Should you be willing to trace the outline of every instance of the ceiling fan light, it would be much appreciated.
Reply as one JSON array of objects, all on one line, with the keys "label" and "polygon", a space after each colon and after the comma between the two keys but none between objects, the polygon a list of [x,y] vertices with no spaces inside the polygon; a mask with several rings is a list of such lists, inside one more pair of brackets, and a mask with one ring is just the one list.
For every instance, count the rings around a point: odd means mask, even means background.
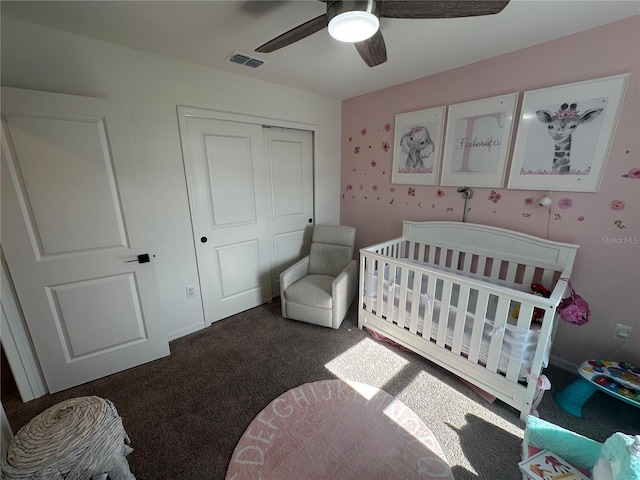
[{"label": "ceiling fan light", "polygon": [[335,16],[329,21],[328,29],[331,36],[338,41],[347,42],[359,42],[367,39],[374,35],[379,27],[379,19],[372,13],[360,11],[348,11]]}]

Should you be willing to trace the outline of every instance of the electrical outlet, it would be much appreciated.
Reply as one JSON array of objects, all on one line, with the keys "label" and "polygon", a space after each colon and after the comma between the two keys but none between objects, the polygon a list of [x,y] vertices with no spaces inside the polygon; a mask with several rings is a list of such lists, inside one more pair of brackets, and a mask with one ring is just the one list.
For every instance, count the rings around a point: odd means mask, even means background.
[{"label": "electrical outlet", "polygon": [[192,298],[196,296],[196,285],[187,285],[186,288],[186,294],[187,298]]},{"label": "electrical outlet", "polygon": [[614,328],[611,337],[612,339],[624,342],[628,341],[630,339],[633,328],[629,326],[617,323]]}]

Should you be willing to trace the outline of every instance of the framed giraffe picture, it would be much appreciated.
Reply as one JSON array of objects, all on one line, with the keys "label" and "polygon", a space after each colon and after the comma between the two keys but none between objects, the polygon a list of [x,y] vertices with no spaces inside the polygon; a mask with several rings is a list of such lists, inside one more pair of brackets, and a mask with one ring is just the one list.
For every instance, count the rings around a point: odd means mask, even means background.
[{"label": "framed giraffe picture", "polygon": [[525,92],[523,100],[509,177],[508,188],[513,189],[597,192],[601,182],[624,96],[628,79],[628,73],[602,78]]}]

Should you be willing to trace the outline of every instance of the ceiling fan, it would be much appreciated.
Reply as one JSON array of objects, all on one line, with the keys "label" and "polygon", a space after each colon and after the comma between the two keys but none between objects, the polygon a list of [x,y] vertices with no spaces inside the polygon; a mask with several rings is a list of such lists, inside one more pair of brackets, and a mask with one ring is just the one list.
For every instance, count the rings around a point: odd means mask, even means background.
[{"label": "ceiling fan", "polygon": [[455,1],[441,0],[343,0],[337,1],[321,0],[327,4],[327,12],[282,34],[259,47],[254,51],[262,53],[270,53],[298,41],[327,27],[332,37],[342,41],[354,43],[357,51],[368,66],[373,67],[386,62],[387,56],[384,39],[379,29],[379,18],[431,19],[464,17],[497,14],[508,4],[510,0],[459,0]]}]

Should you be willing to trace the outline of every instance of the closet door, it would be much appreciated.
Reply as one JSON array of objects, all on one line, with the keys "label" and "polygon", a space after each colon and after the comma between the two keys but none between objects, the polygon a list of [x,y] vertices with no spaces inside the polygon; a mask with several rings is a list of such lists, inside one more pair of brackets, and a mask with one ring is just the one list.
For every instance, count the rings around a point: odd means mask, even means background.
[{"label": "closet door", "polygon": [[313,133],[309,131],[270,127],[263,128],[264,150],[268,163],[271,182],[270,217],[269,219],[271,239],[273,247],[272,296],[279,296],[279,274],[307,253],[310,245],[313,222]]},{"label": "closet door", "polygon": [[269,240],[268,223],[264,221],[269,215],[270,180],[267,165],[262,154],[262,126],[196,117],[186,117],[186,142],[188,161],[189,188],[192,201],[192,222],[194,229],[202,299],[206,322],[210,323],[267,302],[271,299],[271,247]]},{"label": "closet door", "polygon": [[267,127],[257,124],[211,118],[190,109],[178,109],[200,281],[200,288],[205,319],[208,324],[267,302],[279,294],[278,276],[280,272],[307,253],[313,219],[312,132]]}]

